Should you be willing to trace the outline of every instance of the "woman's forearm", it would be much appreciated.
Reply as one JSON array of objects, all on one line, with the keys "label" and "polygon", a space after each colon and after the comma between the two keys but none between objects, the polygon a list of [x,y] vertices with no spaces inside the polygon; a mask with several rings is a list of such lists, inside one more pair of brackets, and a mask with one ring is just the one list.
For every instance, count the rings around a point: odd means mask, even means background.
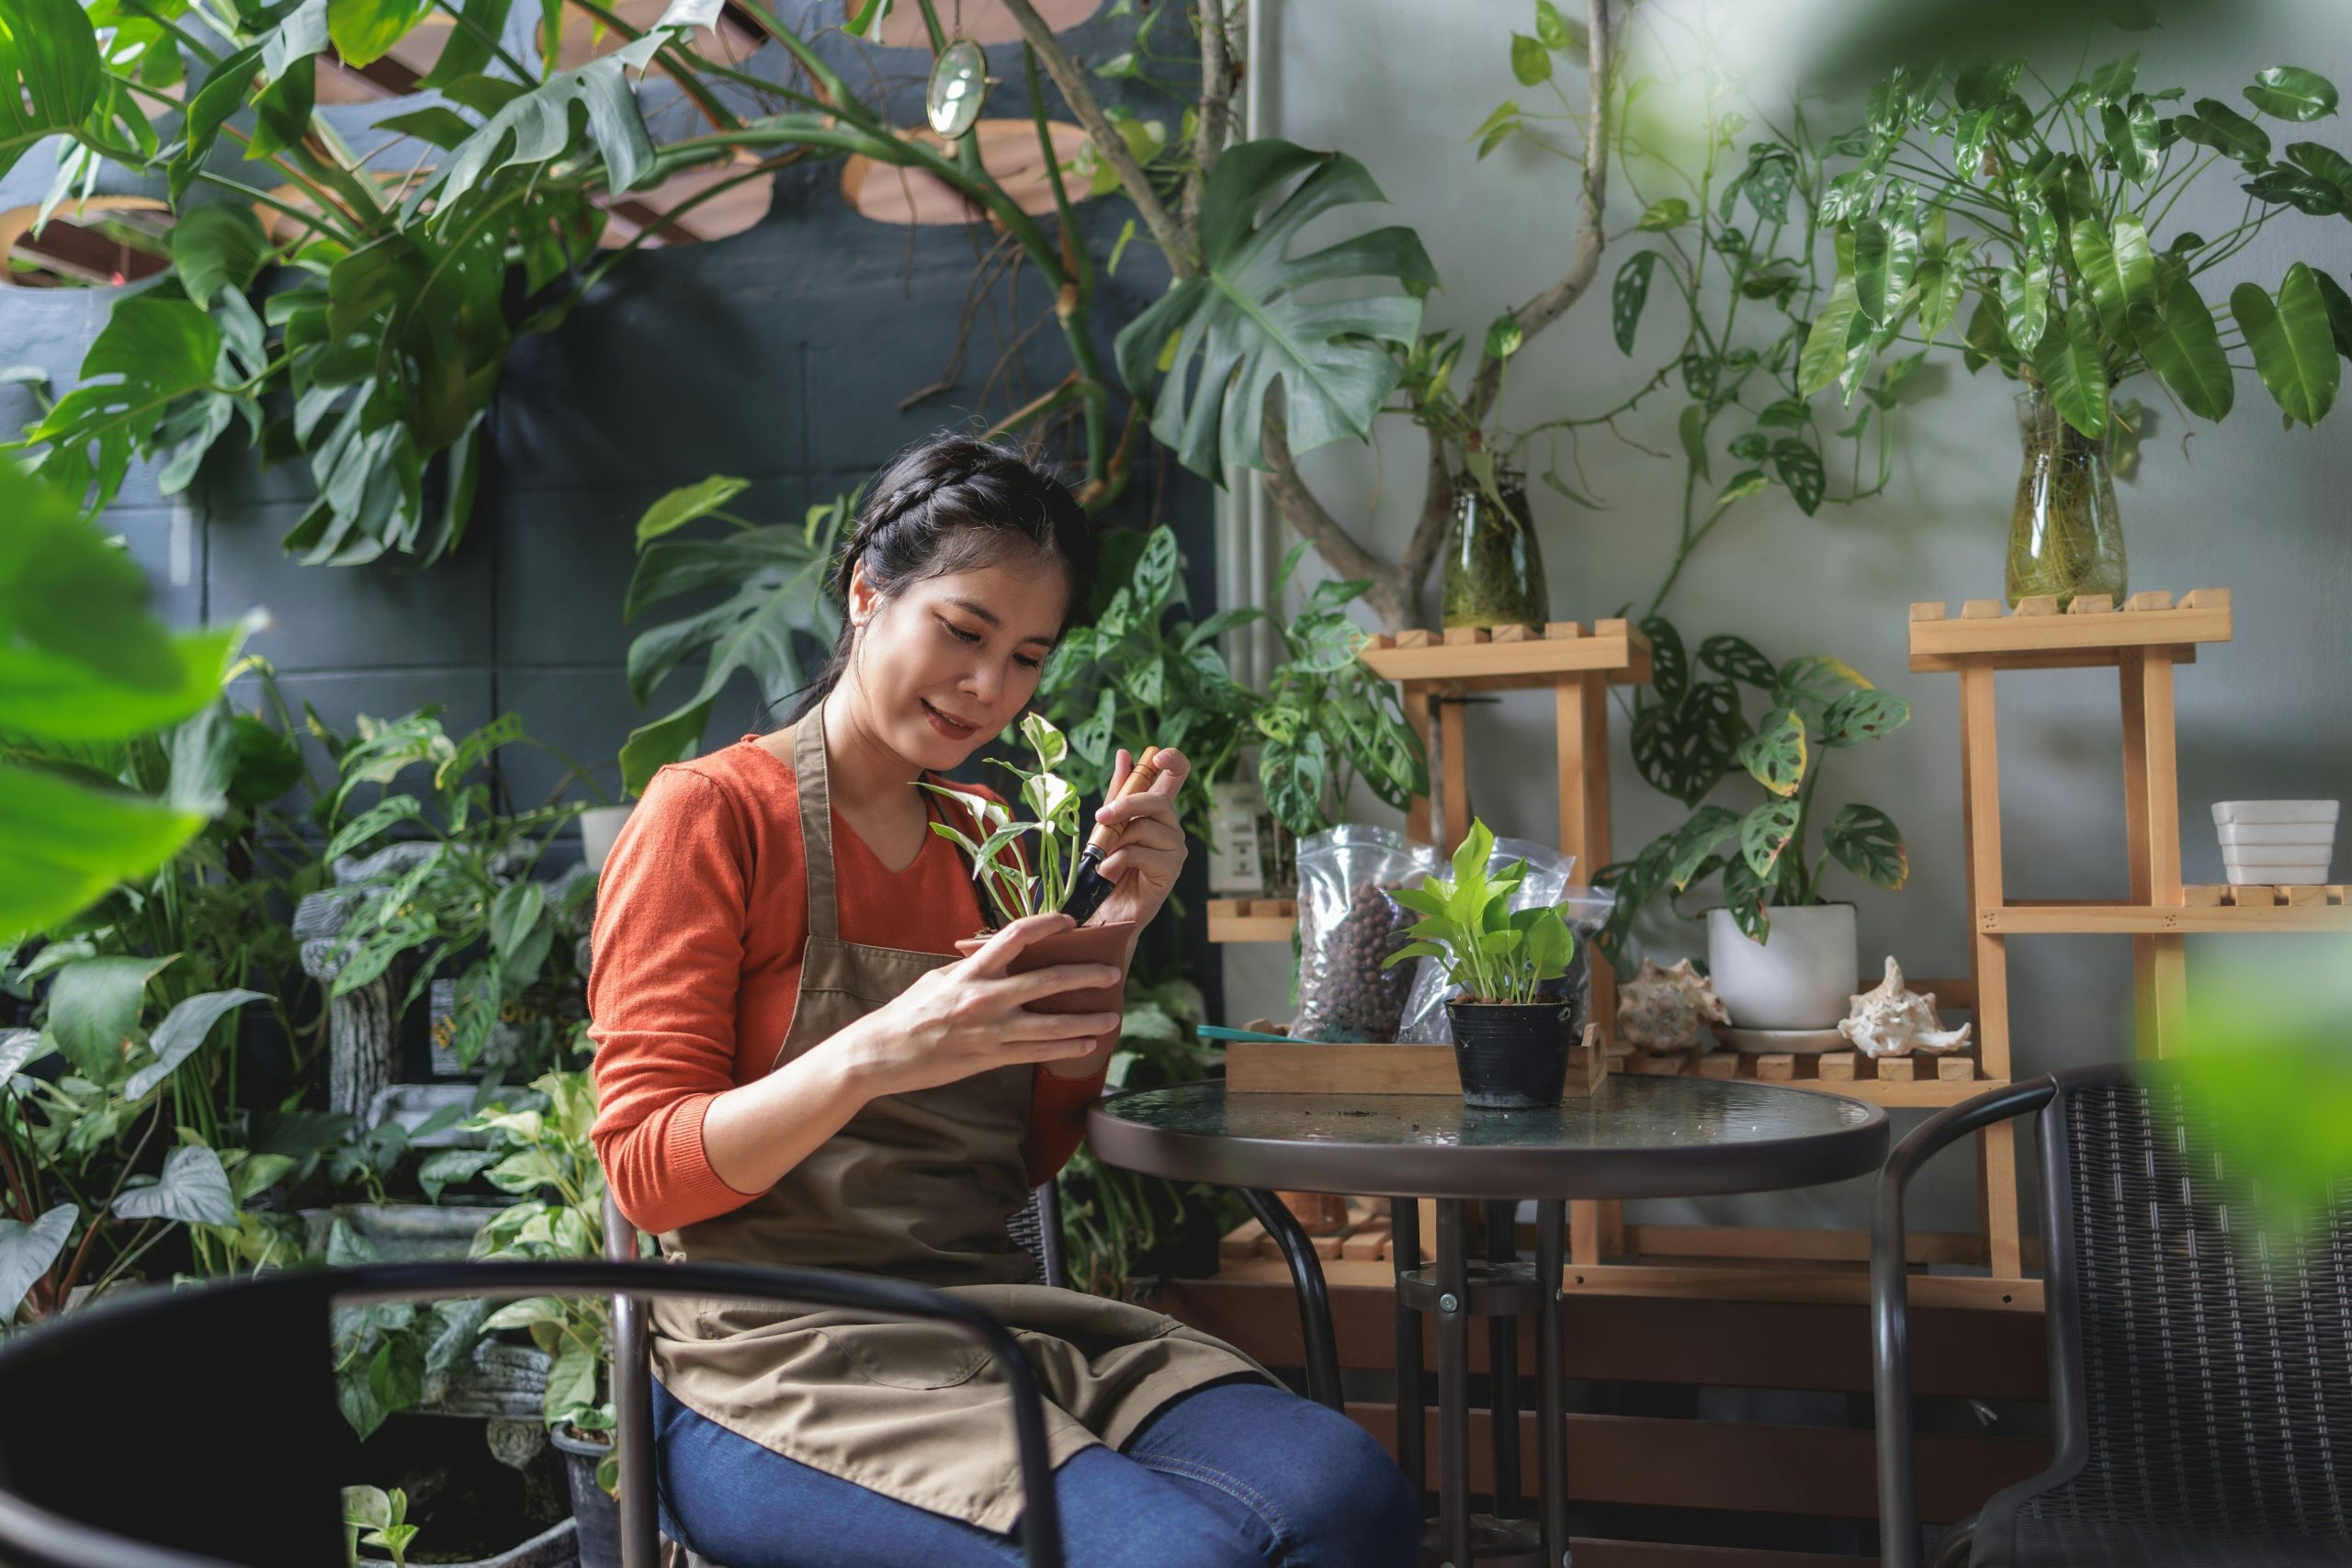
[{"label": "woman's forearm", "polygon": [[861,1025],[856,1022],[759,1078],[716,1096],[705,1111],[702,1130],[703,1149],[714,1173],[738,1193],[762,1194],[842,1129],[876,1093],[856,1066],[858,1055],[849,1038]]}]

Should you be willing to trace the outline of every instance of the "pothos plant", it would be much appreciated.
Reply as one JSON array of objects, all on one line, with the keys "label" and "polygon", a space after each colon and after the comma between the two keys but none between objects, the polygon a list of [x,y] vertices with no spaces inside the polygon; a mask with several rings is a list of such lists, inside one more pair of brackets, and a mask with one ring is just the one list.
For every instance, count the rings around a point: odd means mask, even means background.
[{"label": "pothos plant", "polygon": [[[1654,686],[1663,700],[1636,719],[1632,744],[1636,762],[1651,784],[1693,810],[1686,823],[1651,841],[1635,858],[1602,867],[1593,881],[1616,892],[1617,902],[1599,941],[1614,964],[1624,965],[1626,939],[1638,912],[1662,894],[1673,899],[1711,876],[1721,874],[1722,899],[1744,932],[1759,942],[1769,942],[1769,908],[1823,903],[1823,877],[1831,860],[1871,884],[1899,890],[1908,875],[1907,855],[1898,827],[1883,810],[1849,803],[1820,827],[1822,853],[1810,852],[1815,806],[1826,753],[1884,737],[1908,721],[1909,706],[1837,659],[1809,654],[1776,666],[1744,638],[1714,636],[1701,645],[1694,671],[1672,626],[1656,618],[1644,624],[1653,641]],[[1761,803],[1741,810],[1706,800],[1723,781],[1743,773],[1766,794]],[[1744,710],[1743,687],[1768,705],[1752,722]]]},{"label": "pothos plant", "polygon": [[[2187,412],[2218,422],[2234,403],[2233,351],[2244,351],[2287,420],[2314,424],[2335,400],[2342,355],[2352,355],[2352,299],[2324,268],[2295,261],[2275,294],[2248,280],[2231,291],[2225,329],[2196,280],[2242,252],[2290,209],[2316,217],[2352,215],[2352,159],[2317,141],[2290,141],[2277,159],[2268,131],[2217,97],[2166,114],[2187,93],[2178,85],[2142,91],[2136,53],[2053,87],[2014,59],[1896,71],[1871,91],[1861,164],[1828,182],[1818,217],[1837,231],[1838,279],[1804,344],[1802,389],[1850,389],[1882,351],[1901,338],[1935,344],[1972,294],[1976,301],[1957,343],[1970,370],[1988,363],[2043,391],[2065,423],[2092,441],[2137,423],[2132,405],[2113,401],[2110,389],[2147,370]],[[2325,78],[2299,66],[2261,70],[2243,94],[2258,116],[2296,126],[2335,113],[2338,92]],[[2218,166],[2233,164],[2247,199],[2243,219],[2219,233],[2157,233],[2181,196]]]},{"label": "pothos plant", "polygon": [[[986,829],[986,839],[977,843],[954,823],[932,822],[932,831],[956,843],[972,860],[974,874],[1000,926],[1029,916],[1059,911],[1071,892],[1080,856],[1080,795],[1073,785],[1055,771],[1069,755],[1069,744],[1060,730],[1039,713],[1024,716],[1019,728],[1037,761],[1034,771],[998,758],[988,759],[1019,779],[1018,800],[1035,814],[1032,818],[1015,821],[1008,806],[980,795],[920,781],[922,787],[961,802]],[[1001,852],[1033,832],[1037,838],[1035,873],[1026,859],[1004,860]]]},{"label": "pothos plant", "polygon": [[1445,963],[1452,984],[1461,987],[1463,1002],[1532,1005],[1540,1000],[1544,985],[1566,975],[1575,953],[1575,939],[1558,906],[1512,910],[1509,902],[1528,872],[1525,860],[1516,860],[1493,877],[1486,870],[1494,850],[1494,835],[1482,820],[1476,819],[1452,858],[1453,879],[1427,875],[1419,886],[1396,889],[1395,898],[1423,917],[1404,931],[1412,940],[1383,961],[1383,970],[1411,958],[1430,957]]}]

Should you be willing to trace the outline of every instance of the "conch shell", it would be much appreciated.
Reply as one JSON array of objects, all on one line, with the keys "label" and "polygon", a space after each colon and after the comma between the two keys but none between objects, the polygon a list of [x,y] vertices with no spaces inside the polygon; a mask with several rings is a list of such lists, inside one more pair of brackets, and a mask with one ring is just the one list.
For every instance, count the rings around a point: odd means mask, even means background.
[{"label": "conch shell", "polygon": [[1849,1016],[1838,1024],[1838,1032],[1871,1058],[1908,1055],[1915,1052],[1934,1055],[1956,1051],[1967,1045],[1973,1026],[1966,1025],[1952,1031],[1940,1030],[1934,995],[1909,991],[1894,957],[1886,957],[1883,980],[1876,988],[1849,998]]},{"label": "conch shell", "polygon": [[1712,1048],[1715,1043],[1707,1023],[1729,1024],[1729,1013],[1707,977],[1698,975],[1688,958],[1667,969],[1645,958],[1639,975],[1619,986],[1617,1038],[1634,1048],[1672,1053],[1695,1047]]}]

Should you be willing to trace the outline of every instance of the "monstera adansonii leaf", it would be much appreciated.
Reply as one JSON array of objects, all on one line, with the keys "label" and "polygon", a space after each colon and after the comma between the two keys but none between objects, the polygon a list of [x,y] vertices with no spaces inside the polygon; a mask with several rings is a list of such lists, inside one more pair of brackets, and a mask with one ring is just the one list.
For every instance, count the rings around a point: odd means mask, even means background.
[{"label": "monstera adansonii leaf", "polygon": [[[1283,382],[1288,445],[1301,452],[1349,436],[1363,438],[1400,377],[1401,362],[1388,347],[1411,348],[1419,333],[1422,294],[1437,283],[1435,268],[1413,230],[1397,224],[1361,234],[1301,257],[1286,254],[1299,231],[1312,220],[1340,206],[1386,199],[1360,163],[1343,153],[1314,152],[1277,139],[1260,139],[1225,152],[1206,184],[1199,218],[1202,273],[1180,281],[1119,333],[1115,347],[1119,373],[1139,400],[1156,377],[1151,431],[1187,468],[1220,482],[1228,461],[1262,468],[1261,423],[1265,392],[1278,378]],[[1303,297],[1310,284],[1391,283],[1403,288],[1335,299]]]}]

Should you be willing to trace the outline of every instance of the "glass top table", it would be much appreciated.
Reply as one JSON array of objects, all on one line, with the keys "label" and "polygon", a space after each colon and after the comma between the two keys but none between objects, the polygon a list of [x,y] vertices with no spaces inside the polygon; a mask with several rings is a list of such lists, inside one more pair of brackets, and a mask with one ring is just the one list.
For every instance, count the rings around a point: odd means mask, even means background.
[{"label": "glass top table", "polygon": [[1145,1174],[1237,1187],[1423,1197],[1496,1200],[1663,1197],[1763,1190],[1837,1181],[1874,1170],[1887,1154],[1889,1123],[1881,1108],[1829,1093],[1743,1080],[1612,1075],[1595,1094],[1544,1110],[1490,1111],[1466,1107],[1458,1095],[1229,1094],[1221,1079],[1123,1093],[1091,1109],[1087,1137],[1098,1158]]}]

